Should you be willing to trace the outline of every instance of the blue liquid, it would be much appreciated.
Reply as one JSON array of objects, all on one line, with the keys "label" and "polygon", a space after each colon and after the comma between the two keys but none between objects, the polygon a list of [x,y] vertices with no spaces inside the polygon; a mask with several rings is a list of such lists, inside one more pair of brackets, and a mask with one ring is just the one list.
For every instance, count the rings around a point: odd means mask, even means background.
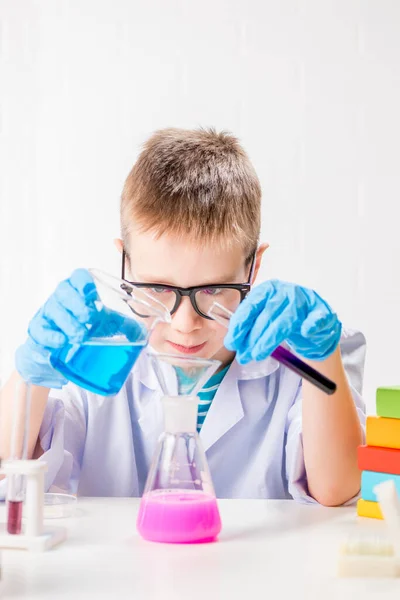
[{"label": "blue liquid", "polygon": [[140,353],[146,344],[146,340],[135,344],[122,344],[118,345],[106,344],[95,344],[69,345],[63,348],[57,353],[52,355],[50,359],[51,365],[70,381],[91,392],[102,395],[115,395],[120,391]]}]

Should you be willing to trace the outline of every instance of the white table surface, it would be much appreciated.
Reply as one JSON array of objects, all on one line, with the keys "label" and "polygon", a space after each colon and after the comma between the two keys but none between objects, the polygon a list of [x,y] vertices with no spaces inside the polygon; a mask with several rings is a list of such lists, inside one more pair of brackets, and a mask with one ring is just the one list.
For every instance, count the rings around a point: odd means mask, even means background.
[{"label": "white table surface", "polygon": [[[350,532],[383,532],[385,525],[382,521],[356,518],[355,508],[328,508],[298,504],[293,501],[233,500],[219,501],[223,529],[218,542],[204,545],[171,545],[146,542],[136,533],[135,522],[139,501],[132,498],[82,498],[78,500],[77,514],[74,518],[51,520],[45,522],[68,526],[69,539],[54,550],[43,553],[9,550],[2,552],[3,598],[40,600],[77,599],[188,600],[256,598],[279,600],[288,598],[328,600],[333,599],[366,600],[370,598],[400,599],[400,579],[341,579],[336,576],[336,562],[338,547]],[[4,521],[4,505],[0,510],[0,521]]]}]

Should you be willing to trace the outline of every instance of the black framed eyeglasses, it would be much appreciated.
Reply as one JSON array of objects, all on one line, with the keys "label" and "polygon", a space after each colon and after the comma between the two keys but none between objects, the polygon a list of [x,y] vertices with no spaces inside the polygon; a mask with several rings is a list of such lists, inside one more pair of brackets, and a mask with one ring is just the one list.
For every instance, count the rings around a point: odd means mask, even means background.
[{"label": "black framed eyeglasses", "polygon": [[253,254],[248,281],[245,283],[230,283],[196,286],[185,288],[164,284],[136,282],[125,280],[125,263],[126,253],[123,249],[122,260],[121,278],[131,286],[142,289],[166,306],[172,316],[176,312],[179,307],[184,296],[188,296],[196,313],[202,317],[207,319],[214,320],[207,314],[214,302],[218,302],[228,309],[234,312],[249,292],[251,288],[251,282],[254,271],[256,253]]}]

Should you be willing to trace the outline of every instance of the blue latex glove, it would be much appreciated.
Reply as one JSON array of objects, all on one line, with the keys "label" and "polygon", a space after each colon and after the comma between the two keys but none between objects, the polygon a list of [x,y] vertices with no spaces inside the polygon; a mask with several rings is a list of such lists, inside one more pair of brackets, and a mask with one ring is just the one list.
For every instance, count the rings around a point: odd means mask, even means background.
[{"label": "blue latex glove", "polygon": [[45,304],[38,311],[29,324],[27,341],[16,351],[16,368],[24,380],[45,387],[60,388],[68,382],[50,363],[50,355],[68,344],[80,344],[89,336],[104,337],[120,333],[126,335],[129,340],[134,341],[143,337],[144,325],[114,312],[103,306],[100,312],[95,308],[95,300],[99,299],[94,282],[89,272],[84,269],[75,270],[70,278],[60,283]]},{"label": "blue latex glove", "polygon": [[36,385],[47,387],[60,388],[67,383],[66,379],[50,365],[50,352],[63,347],[69,343],[81,343],[89,333],[86,324],[90,323],[96,312],[94,301],[97,297],[97,292],[93,280],[88,271],[81,269],[74,271],[70,278],[60,283],[54,292],[34,316],[28,327],[28,340],[18,348],[15,357],[17,370],[24,379]]},{"label": "blue latex glove", "polygon": [[224,343],[227,349],[236,351],[238,363],[244,364],[252,360],[262,360],[269,356],[275,348],[285,340],[297,354],[312,360],[323,360],[333,353],[339,343],[341,332],[341,323],[326,302],[314,291],[297,285],[277,280],[271,280],[261,284],[252,290],[231,318],[229,328]]}]

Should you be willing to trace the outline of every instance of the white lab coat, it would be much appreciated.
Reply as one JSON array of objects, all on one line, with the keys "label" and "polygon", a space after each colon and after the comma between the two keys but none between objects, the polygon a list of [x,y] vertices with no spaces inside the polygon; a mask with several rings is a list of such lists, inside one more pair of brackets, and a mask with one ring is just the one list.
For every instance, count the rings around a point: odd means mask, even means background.
[{"label": "white lab coat", "polygon": [[[301,379],[270,357],[263,361],[242,366],[233,361],[214,398],[200,434],[206,453],[217,498],[293,498],[307,502],[315,502],[308,494],[302,447],[302,427],[301,412],[302,392]],[[161,398],[162,393],[148,359],[143,352],[120,393],[112,398],[94,395],[70,383],[61,390],[51,391],[40,432],[40,440],[44,453],[40,459],[47,461],[46,489],[67,491],[85,496],[138,496],[142,494],[154,450],[163,425]],[[365,353],[365,338],[360,332],[344,330],[341,341],[341,352],[361,423],[364,427],[365,411],[361,391]],[[325,402],[333,402],[334,398],[327,396]]]}]

